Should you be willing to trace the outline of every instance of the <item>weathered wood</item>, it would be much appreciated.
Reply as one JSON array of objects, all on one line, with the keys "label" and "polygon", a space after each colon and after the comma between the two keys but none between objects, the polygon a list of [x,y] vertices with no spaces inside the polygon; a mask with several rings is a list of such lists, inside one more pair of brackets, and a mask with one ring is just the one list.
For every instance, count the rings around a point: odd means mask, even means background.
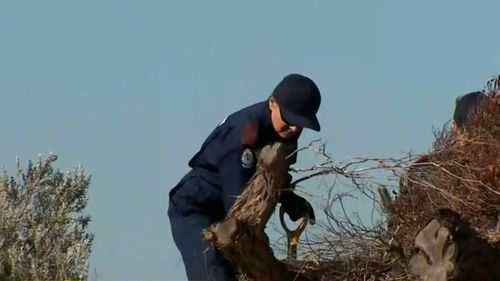
[{"label": "weathered wood", "polygon": [[410,260],[410,268],[414,274],[420,276],[423,280],[434,281],[444,281],[448,280],[448,276],[454,271],[456,252],[456,243],[452,242],[449,229],[441,226],[438,220],[433,219],[424,229],[420,231],[415,239],[415,244],[421,251],[414,255]]},{"label": "weathered wood", "polygon": [[387,228],[389,233],[393,233],[395,231],[396,223],[394,215],[393,206],[393,200],[388,190],[385,186],[381,186],[377,189],[380,197],[382,207],[387,219]]},{"label": "weathered wood", "polygon": [[449,210],[439,210],[438,215],[427,224],[418,234],[415,239],[415,245],[418,250],[410,259],[409,264],[412,273],[427,281],[443,281],[452,280],[457,281],[476,280],[491,281],[500,280],[500,252],[485,241],[456,213]]},{"label": "weathered wood", "polygon": [[215,224],[203,231],[203,238],[211,242],[230,262],[237,266],[246,279],[258,281],[280,281],[297,280],[288,270],[286,266],[275,258],[267,237],[264,231],[266,224],[270,218],[279,199],[280,191],[285,184],[289,164],[286,160],[286,156],[291,152],[283,143],[276,143],[265,147],[259,152],[257,170],[255,174],[243,192],[229,212],[225,220]]}]

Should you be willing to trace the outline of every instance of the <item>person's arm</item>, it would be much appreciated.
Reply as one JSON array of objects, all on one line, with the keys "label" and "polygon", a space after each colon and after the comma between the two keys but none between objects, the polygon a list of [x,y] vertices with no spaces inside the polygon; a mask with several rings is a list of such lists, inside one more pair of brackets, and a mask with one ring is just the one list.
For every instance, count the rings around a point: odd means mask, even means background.
[{"label": "person's arm", "polygon": [[238,147],[228,151],[221,160],[219,173],[221,177],[221,182],[224,199],[224,206],[226,213],[232,207],[237,198],[243,191],[246,185],[255,172],[256,161],[254,152],[250,148]]},{"label": "person's arm", "polygon": [[254,123],[249,121],[239,130],[235,128],[226,134],[225,141],[222,143],[224,152],[221,156],[219,166],[219,172],[224,200],[224,206],[226,213],[232,207],[238,196],[240,196],[248,182],[255,172],[257,161],[253,148],[257,140],[258,128]]}]

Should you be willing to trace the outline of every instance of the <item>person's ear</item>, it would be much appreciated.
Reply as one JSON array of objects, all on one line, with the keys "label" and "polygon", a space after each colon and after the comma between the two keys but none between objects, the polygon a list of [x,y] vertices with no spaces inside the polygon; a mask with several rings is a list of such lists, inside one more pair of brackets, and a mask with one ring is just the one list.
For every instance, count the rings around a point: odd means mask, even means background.
[{"label": "person's ear", "polygon": [[274,97],[272,96],[270,96],[269,101],[269,108],[271,111],[275,109],[277,107],[277,103]]}]

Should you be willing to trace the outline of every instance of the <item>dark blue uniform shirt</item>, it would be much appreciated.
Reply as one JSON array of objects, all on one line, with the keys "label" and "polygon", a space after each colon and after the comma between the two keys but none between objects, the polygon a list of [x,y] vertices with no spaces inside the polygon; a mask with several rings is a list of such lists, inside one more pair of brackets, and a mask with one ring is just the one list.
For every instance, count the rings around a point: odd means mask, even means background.
[{"label": "dark blue uniform shirt", "polygon": [[[242,109],[228,116],[214,129],[204,142],[199,150],[189,162],[189,166],[193,169],[190,173],[195,173],[197,188],[189,185],[178,187],[197,189],[189,194],[189,201],[196,202],[196,206],[203,206],[203,209],[225,215],[242,192],[245,186],[256,170],[257,159],[256,151],[268,144],[278,141],[288,143],[292,149],[296,149],[299,135],[289,140],[284,140],[275,132],[271,120],[271,115],[267,100]],[[294,163],[297,157],[293,156],[289,163]]]}]

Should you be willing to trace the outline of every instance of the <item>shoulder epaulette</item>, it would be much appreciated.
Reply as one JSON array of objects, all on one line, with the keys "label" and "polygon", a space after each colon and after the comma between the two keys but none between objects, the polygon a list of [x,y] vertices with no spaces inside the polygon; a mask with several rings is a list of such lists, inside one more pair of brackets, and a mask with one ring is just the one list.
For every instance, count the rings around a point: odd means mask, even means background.
[{"label": "shoulder epaulette", "polygon": [[241,142],[242,146],[253,147],[257,144],[258,132],[258,125],[251,121],[247,121],[244,126],[242,135],[241,140]]}]

